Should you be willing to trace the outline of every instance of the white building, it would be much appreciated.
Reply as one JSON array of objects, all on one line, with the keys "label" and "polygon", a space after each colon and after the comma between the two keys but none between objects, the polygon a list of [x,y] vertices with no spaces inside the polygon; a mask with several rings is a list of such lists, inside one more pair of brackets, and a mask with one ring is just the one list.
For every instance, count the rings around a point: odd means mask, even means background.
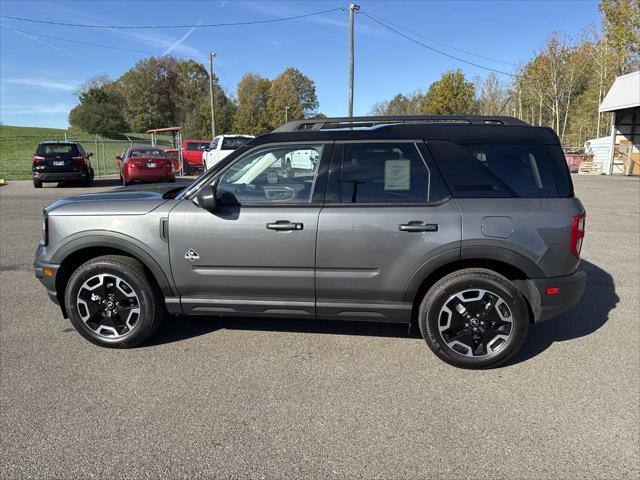
[{"label": "white building", "polygon": [[[603,172],[609,174],[619,173],[630,175],[640,175],[640,70],[617,78],[600,105],[599,112],[612,112],[611,128],[612,136],[608,137],[609,142],[608,157],[606,161],[602,161]],[[602,139],[594,139],[587,142],[594,142],[593,147],[599,150]]]}]

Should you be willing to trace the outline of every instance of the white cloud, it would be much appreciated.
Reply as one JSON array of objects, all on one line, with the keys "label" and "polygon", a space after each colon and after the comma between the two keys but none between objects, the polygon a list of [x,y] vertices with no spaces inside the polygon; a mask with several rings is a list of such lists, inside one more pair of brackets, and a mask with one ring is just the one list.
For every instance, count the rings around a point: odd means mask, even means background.
[{"label": "white cloud", "polygon": [[0,107],[0,113],[3,115],[43,115],[65,113],[70,111],[72,107],[68,105],[64,104],[34,105],[4,104],[4,102]]},{"label": "white cloud", "polygon": [[72,92],[78,89],[79,83],[73,82],[61,82],[35,78],[2,78],[0,82],[5,83],[30,86],[47,90],[54,90]]}]

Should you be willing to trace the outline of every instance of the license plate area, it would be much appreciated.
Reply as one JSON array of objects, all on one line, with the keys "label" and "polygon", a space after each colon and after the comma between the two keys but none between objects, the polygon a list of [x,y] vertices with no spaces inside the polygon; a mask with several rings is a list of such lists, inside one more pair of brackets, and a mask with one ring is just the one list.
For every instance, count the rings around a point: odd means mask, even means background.
[{"label": "license plate area", "polygon": [[65,161],[63,160],[53,160],[52,164],[54,165],[52,166],[63,166],[65,165]]},{"label": "license plate area", "polygon": [[154,162],[147,162],[146,165],[146,167],[151,168],[156,168],[157,164]]}]

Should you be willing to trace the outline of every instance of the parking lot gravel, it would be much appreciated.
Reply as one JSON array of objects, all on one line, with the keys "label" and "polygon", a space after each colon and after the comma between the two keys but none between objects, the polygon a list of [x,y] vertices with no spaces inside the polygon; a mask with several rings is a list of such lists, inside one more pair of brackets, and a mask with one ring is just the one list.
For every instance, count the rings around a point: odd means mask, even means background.
[{"label": "parking lot gravel", "polygon": [[[636,478],[640,477],[640,182],[637,178],[573,176],[576,192],[587,208],[587,230],[581,267],[589,276],[582,302],[556,319],[531,327],[525,348],[504,367],[485,371],[462,371],[437,360],[420,337],[408,336],[405,326],[357,323],[203,317],[173,317],[152,342],[131,350],[110,350],[91,345],[73,330],[33,275],[32,263],[41,228],[41,209],[56,199],[87,190],[49,186],[36,191],[30,182],[11,182],[0,189],[0,478],[397,478]],[[110,182],[99,183],[90,190],[112,189]]]}]

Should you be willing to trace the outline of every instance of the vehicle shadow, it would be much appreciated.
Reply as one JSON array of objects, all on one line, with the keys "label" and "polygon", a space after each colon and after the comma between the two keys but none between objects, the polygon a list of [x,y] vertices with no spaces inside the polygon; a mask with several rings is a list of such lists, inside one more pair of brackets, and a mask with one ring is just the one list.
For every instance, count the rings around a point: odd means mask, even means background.
[{"label": "vehicle shadow", "polygon": [[579,269],[587,273],[587,282],[582,298],[574,307],[556,317],[530,327],[526,341],[521,350],[508,361],[505,366],[516,364],[525,361],[538,355],[544,351],[554,343],[571,340],[589,335],[601,328],[609,320],[609,312],[615,308],[620,299],[615,290],[615,282],[610,274],[596,265],[582,259]]},{"label": "vehicle shadow", "polygon": [[397,338],[408,338],[408,326],[404,324],[347,321],[296,319],[230,317],[190,316],[181,315],[177,316],[169,316],[160,330],[153,338],[143,344],[143,346],[151,346],[175,342],[221,330],[238,330],[272,332],[283,332],[323,334],[367,336]]},{"label": "vehicle shadow", "polygon": [[[348,335],[414,339],[421,337],[417,328],[412,328],[410,333],[407,324],[395,324],[371,322],[330,321],[324,320],[227,317],[189,316],[181,315],[168,317],[163,327],[150,341],[144,343],[142,347],[147,347],[175,342],[225,329],[232,330]],[[609,317],[609,312],[617,305],[619,298],[616,293],[614,281],[610,274],[590,262],[582,260],[579,268],[587,273],[587,282],[583,296],[578,304],[557,317],[540,324],[530,326],[528,336],[522,349],[503,366],[508,366],[523,362],[543,352],[555,342],[567,341],[589,335],[604,325]]]}]

